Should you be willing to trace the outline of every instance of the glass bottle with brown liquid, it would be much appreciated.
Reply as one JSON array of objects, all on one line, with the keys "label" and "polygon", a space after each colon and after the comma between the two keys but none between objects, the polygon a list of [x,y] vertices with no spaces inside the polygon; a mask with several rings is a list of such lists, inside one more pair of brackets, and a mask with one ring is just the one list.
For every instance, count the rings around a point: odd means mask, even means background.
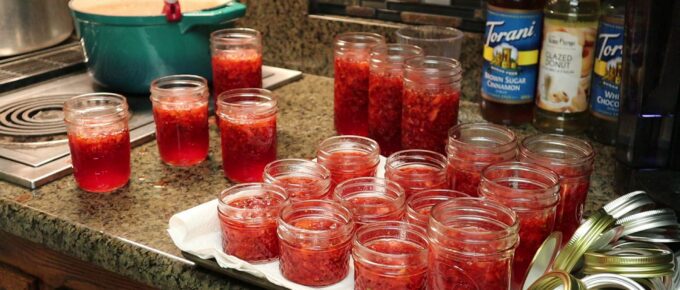
[{"label": "glass bottle with brown liquid", "polygon": [[538,63],[542,24],[542,11],[545,0],[489,0],[487,6],[487,19],[484,40],[483,62],[481,94],[482,98],[481,105],[482,116],[490,122],[515,125],[531,122],[532,118],[533,106],[538,68]]}]

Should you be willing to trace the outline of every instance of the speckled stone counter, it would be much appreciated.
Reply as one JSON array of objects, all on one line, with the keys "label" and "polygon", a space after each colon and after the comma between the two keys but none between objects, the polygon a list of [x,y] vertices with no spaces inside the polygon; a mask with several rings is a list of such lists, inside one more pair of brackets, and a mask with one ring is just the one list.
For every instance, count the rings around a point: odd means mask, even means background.
[{"label": "speckled stone counter", "polygon": [[[209,159],[200,165],[190,169],[171,168],[160,163],[155,142],[150,142],[132,150],[132,176],[129,186],[111,195],[88,194],[77,189],[72,176],[65,177],[32,191],[0,181],[0,229],[139,281],[164,289],[195,289],[204,288],[249,289],[248,284],[192,267],[181,255],[166,232],[168,219],[175,213],[215,198],[218,192],[231,184],[222,175],[220,161],[219,140],[214,124],[211,136],[211,147]],[[280,158],[313,158],[317,142],[333,135],[332,114],[333,79],[306,74],[303,79],[274,91],[280,97],[280,112],[278,126],[278,150]],[[614,197],[613,186],[613,148],[596,145],[596,166],[586,211],[590,212]],[[460,118],[462,122],[480,121],[477,105],[469,102],[462,102]],[[532,134],[532,128],[516,128],[520,135]]]}]

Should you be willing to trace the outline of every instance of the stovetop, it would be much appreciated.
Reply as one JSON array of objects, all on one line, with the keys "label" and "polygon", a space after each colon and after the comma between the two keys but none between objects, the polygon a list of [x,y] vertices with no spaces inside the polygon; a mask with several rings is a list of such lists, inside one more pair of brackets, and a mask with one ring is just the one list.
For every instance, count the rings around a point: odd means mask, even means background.
[{"label": "stovetop", "polygon": [[[71,164],[65,125],[63,121],[63,102],[68,98],[81,94],[102,91],[82,67],[77,68],[77,61],[70,65],[55,66],[53,70],[35,74],[31,72],[20,76],[16,75],[14,83],[3,82],[9,80],[0,78],[0,179],[33,189],[71,173]],[[155,129],[149,96],[132,96],[126,95],[131,114],[129,122],[131,143],[135,146],[154,139]],[[263,66],[263,88],[273,89],[300,78],[302,72],[273,67]],[[0,60],[0,72],[23,65],[28,59],[21,59],[16,62],[9,63]],[[39,54],[28,57],[36,61],[43,61],[45,56]],[[49,55],[54,53],[54,49],[45,51]],[[75,49],[69,44],[67,50]],[[32,84],[26,86],[27,79]],[[11,92],[2,89],[11,88]]]}]

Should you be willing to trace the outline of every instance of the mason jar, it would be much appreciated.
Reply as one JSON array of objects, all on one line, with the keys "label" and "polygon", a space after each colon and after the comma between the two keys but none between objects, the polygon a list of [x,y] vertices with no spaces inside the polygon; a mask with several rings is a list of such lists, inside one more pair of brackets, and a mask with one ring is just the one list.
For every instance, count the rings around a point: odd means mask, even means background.
[{"label": "mason jar", "polygon": [[332,184],[331,190],[338,184],[346,180],[359,177],[371,177],[375,176],[380,159],[380,148],[377,142],[368,138],[357,136],[346,135],[344,136],[335,136],[326,139],[319,144],[317,150],[317,162],[326,167],[331,173]]},{"label": "mason jar", "polygon": [[420,56],[405,60],[402,120],[402,148],[407,149],[424,149],[444,154],[447,141],[447,131],[458,122],[458,117],[462,71],[460,63],[456,59],[434,56]]},{"label": "mason jar", "polygon": [[207,81],[203,77],[192,75],[171,75],[154,80],[151,84],[151,98],[153,109],[154,120],[156,127],[156,139],[161,160],[165,163],[174,166],[184,167],[196,165],[206,159],[209,147],[208,113],[209,93]]},{"label": "mason jar", "polygon": [[291,200],[296,201],[310,199],[322,199],[326,197],[330,189],[331,183],[330,171],[320,164],[309,160],[299,159],[281,159],[272,162],[265,166],[263,178],[264,182],[278,185],[284,188]]},{"label": "mason jar", "polygon": [[453,198],[466,197],[470,197],[468,194],[458,191],[447,189],[430,189],[417,192],[408,197],[407,202],[405,218],[407,222],[427,228],[432,208],[437,204]]},{"label": "mason jar", "polygon": [[212,32],[210,36],[214,94],[216,96],[224,92],[232,89],[247,88],[262,88],[262,36],[260,32],[256,30],[248,28],[229,28]]},{"label": "mason jar", "polygon": [[404,150],[395,153],[389,156],[386,161],[385,170],[385,178],[393,181],[399,184],[404,190],[407,198],[416,192],[428,189],[445,189],[449,187],[447,176],[447,162],[446,157],[439,153],[426,150]]},{"label": "mason jar", "polygon": [[352,178],[337,185],[334,192],[333,198],[346,207],[352,212],[355,223],[359,226],[379,221],[398,221],[403,218],[405,210],[405,194],[400,185],[395,182],[381,178],[369,177]]},{"label": "mason jar", "polygon": [[128,122],[130,115],[127,102],[124,96],[111,93],[92,93],[72,97],[65,102],[63,108],[74,177],[78,187],[85,191],[101,193],[112,192],[126,185],[130,177],[130,153],[131,149]]}]

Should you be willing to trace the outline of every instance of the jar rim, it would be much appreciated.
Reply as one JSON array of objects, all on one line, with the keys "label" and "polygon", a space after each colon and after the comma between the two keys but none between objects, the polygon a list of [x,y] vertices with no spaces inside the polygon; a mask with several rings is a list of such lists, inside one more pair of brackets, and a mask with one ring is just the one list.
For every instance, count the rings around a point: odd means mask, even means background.
[{"label": "jar rim", "polygon": [[387,42],[386,41],[385,37],[381,35],[376,33],[364,32],[345,32],[335,36],[334,41],[336,49],[369,49],[379,44]]},{"label": "jar rim", "polygon": [[[253,209],[249,208],[243,208],[232,206],[223,200],[228,196],[243,190],[257,191],[261,194],[265,192],[273,194],[281,203],[272,207],[281,207],[285,206],[289,199],[284,189],[277,185],[266,183],[261,183],[255,182],[253,183],[243,183],[235,185],[221,191],[218,196],[218,211],[223,213],[225,208],[230,211],[242,213],[253,211],[263,211],[270,210],[271,207]],[[256,222],[262,219],[262,217],[258,217],[251,222]]]},{"label": "jar rim", "polygon": [[[488,153],[501,153],[516,149],[517,145],[517,136],[513,131],[506,127],[490,123],[478,122],[474,123],[464,123],[458,124],[450,128],[448,132],[448,138],[447,151],[455,149],[450,147],[459,147],[463,150],[467,150],[468,147],[474,147],[474,150],[490,151]],[[495,136],[487,136],[462,139],[463,132],[468,131],[473,131],[476,130],[490,132],[497,135]],[[498,139],[502,138],[505,140],[488,140],[493,137],[498,137],[494,139]],[[481,137],[485,141],[492,141],[482,143],[474,142],[477,141],[482,141]],[[487,144],[492,145],[492,142],[494,146],[487,146]]]},{"label": "jar rim", "polygon": [[[375,186],[385,188],[384,192],[374,190],[370,190],[370,192],[375,192],[387,197],[396,203],[397,209],[400,211],[405,209],[406,201],[405,190],[396,182],[384,178],[372,177],[357,177],[340,182],[335,188],[333,195],[333,199],[344,205],[344,203],[349,202],[345,197],[353,195],[351,193],[346,195],[341,193],[343,189],[357,187],[362,188],[368,186]],[[394,211],[375,215],[367,215],[366,218],[380,218],[380,217],[393,215]],[[394,193],[390,197],[389,192],[390,192]],[[363,191],[369,191],[368,189]]]},{"label": "jar rim", "polygon": [[261,40],[262,34],[257,30],[249,28],[227,28],[214,31],[210,35],[210,40],[211,44],[218,44],[235,45],[246,44],[252,42],[258,42]]},{"label": "jar rim", "polygon": [[[434,151],[419,149],[400,150],[387,157],[385,165],[385,170],[388,171],[396,170],[404,166],[413,165],[412,163],[420,164],[430,167],[442,170],[446,173],[447,163],[447,159],[444,155]],[[428,172],[429,173],[409,173],[409,176],[429,176],[432,174]]]},{"label": "jar rim", "polygon": [[[367,224],[361,227],[356,231],[354,241],[354,247],[353,251],[364,251],[370,254],[375,254],[395,258],[406,258],[416,256],[420,256],[427,252],[429,243],[426,229],[418,225],[407,223],[409,222],[397,221],[381,221],[378,222]],[[417,246],[422,246],[422,249],[416,253],[403,253],[397,254],[381,252],[370,248],[360,241],[360,237],[365,234],[372,231],[383,231],[387,229],[396,230],[402,232],[397,238],[401,238],[403,241],[408,234],[403,232],[404,231],[415,235],[413,236],[421,238],[420,242]],[[383,267],[389,267],[402,268],[406,265],[388,265],[379,263],[375,263]],[[388,236],[383,235],[379,238],[384,238]]]},{"label": "jar rim", "polygon": [[423,49],[415,45],[400,43],[390,43],[388,44],[379,44],[373,47],[370,56],[370,62],[372,67],[378,67],[382,65],[392,65],[397,67],[395,68],[401,68],[404,61],[412,57],[425,55]]},{"label": "jar rim", "polygon": [[[324,161],[319,159],[326,159],[336,152],[349,151],[359,151],[367,153],[368,158],[373,159],[374,166],[378,164],[380,160],[380,148],[378,143],[374,140],[366,137],[353,135],[337,135],[339,136],[328,137],[317,145],[317,162]],[[365,158],[366,156],[346,157],[352,159],[358,159]]]},{"label": "jar rim", "polygon": [[[558,174],[552,170],[537,164],[523,162],[513,161],[492,164],[482,170],[479,190],[482,196],[491,195],[501,199],[509,199],[515,202],[521,202],[542,201],[550,203],[546,207],[558,204],[560,196],[559,192],[560,184],[560,179]],[[542,188],[534,189],[511,188],[504,184],[500,183],[498,179],[491,179],[489,176],[492,171],[503,170],[531,172],[531,176],[535,178],[540,177],[546,182],[531,183],[535,185],[542,186]],[[491,185],[495,187],[503,188],[503,196],[500,196],[487,189],[487,185]],[[520,174],[515,173],[511,176],[518,179]],[[513,182],[518,182],[518,180],[513,179]]]},{"label": "jar rim", "polygon": [[234,109],[252,109],[251,113],[270,115],[277,112],[278,99],[272,94],[272,92],[266,89],[256,88],[241,88],[239,89],[234,89],[223,92],[217,96],[217,110],[221,115],[225,114],[221,111],[227,108]]},{"label": "jar rim", "polygon": [[[127,119],[130,115],[126,98],[122,95],[114,93],[101,92],[103,93],[91,93],[83,94],[72,97],[65,101],[63,106],[64,116],[64,121],[68,123],[87,123],[94,126],[110,124],[123,118]],[[92,121],[97,121],[97,123],[89,123]],[[92,104],[86,104],[82,102],[90,103],[95,102]],[[101,102],[105,104],[98,104]]]},{"label": "jar rim", "polygon": [[198,99],[207,99],[209,96],[208,87],[208,83],[206,79],[197,75],[182,74],[178,75],[174,75],[164,76],[153,80],[150,86],[151,96],[151,101],[170,101],[163,97],[167,94],[175,94],[179,93],[186,94],[194,94],[195,98],[191,98],[176,100],[170,100],[171,103],[183,103],[192,102]]},{"label": "jar rim", "polygon": [[398,38],[412,41],[427,42],[449,42],[457,40],[463,37],[465,35],[462,31],[452,27],[448,27],[429,25],[421,25],[419,26],[406,26],[399,29],[395,32]]},{"label": "jar rim", "polygon": [[317,171],[322,178],[330,178],[330,171],[326,167],[319,163],[309,160],[305,159],[293,158],[287,158],[285,159],[279,159],[271,162],[267,164],[264,168],[263,174],[265,175],[264,178],[276,179],[277,176],[272,175],[269,171],[273,170],[275,168],[283,166],[300,167]]},{"label": "jar rim", "polygon": [[[589,142],[573,137],[555,134],[537,134],[524,138],[520,143],[520,154],[524,157],[540,161],[547,162],[553,165],[570,166],[577,166],[590,163],[592,165],[595,155],[594,149]],[[534,147],[542,145],[549,148],[538,149]],[[563,155],[558,157],[557,153]],[[565,155],[570,153],[570,157]],[[565,152],[568,148],[569,152]]]},{"label": "jar rim", "polygon": [[[353,232],[355,227],[355,223],[353,219],[353,215],[351,211],[343,205],[337,202],[331,200],[314,199],[304,200],[288,204],[282,208],[278,216],[279,224],[288,229],[292,229],[301,234],[314,235],[318,236],[319,235],[333,237],[348,232],[346,231]],[[322,213],[329,214],[329,217],[332,209],[342,219],[333,219],[343,224],[331,231],[327,229],[321,230],[313,230],[301,228],[293,225],[289,223],[286,218],[286,214],[291,214],[296,211],[314,209],[314,208],[325,209]],[[336,215],[331,216],[336,217]]]},{"label": "jar rim", "polygon": [[[457,190],[447,189],[426,189],[414,193],[407,198],[406,203],[407,211],[411,212],[419,217],[429,217],[417,211],[422,207],[414,207],[413,204],[419,202],[431,200],[436,200],[445,201],[453,198],[468,197],[472,197],[468,194]],[[431,209],[437,203],[430,205]]]}]

